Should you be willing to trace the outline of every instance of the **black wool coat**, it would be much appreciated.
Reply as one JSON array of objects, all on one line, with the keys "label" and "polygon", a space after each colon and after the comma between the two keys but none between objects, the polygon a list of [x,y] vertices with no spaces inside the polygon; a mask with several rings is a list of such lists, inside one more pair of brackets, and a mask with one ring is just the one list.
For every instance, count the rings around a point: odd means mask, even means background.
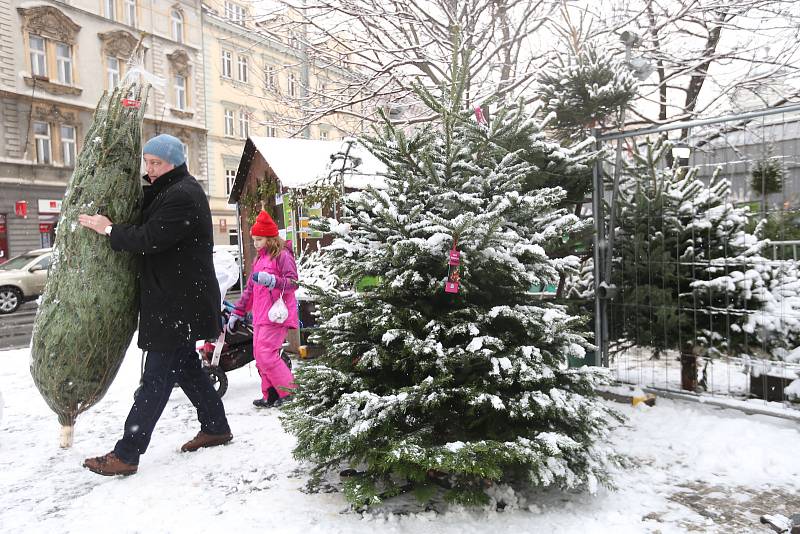
[{"label": "black wool coat", "polygon": [[197,339],[216,338],[221,331],[220,314],[220,292],[213,264],[213,227],[208,200],[201,186],[183,164],[161,176],[145,189],[141,225],[113,224],[110,239],[112,249],[140,254],[140,310],[138,346],[144,350],[169,351],[194,343]]}]

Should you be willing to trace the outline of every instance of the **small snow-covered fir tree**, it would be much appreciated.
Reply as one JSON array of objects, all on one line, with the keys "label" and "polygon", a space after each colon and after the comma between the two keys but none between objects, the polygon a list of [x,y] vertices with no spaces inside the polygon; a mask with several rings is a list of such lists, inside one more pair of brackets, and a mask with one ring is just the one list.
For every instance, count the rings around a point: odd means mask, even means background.
[{"label": "small snow-covered fir tree", "polygon": [[561,135],[584,137],[587,129],[612,119],[616,119],[620,111],[626,107],[635,96],[638,82],[630,68],[609,49],[593,43],[575,43],[570,52],[556,55],[553,62],[545,66],[538,78],[541,89],[541,97],[545,104],[546,109],[556,115]]},{"label": "small snow-covered fir tree", "polygon": [[620,186],[612,279],[620,291],[611,308],[612,333],[620,346],[634,345],[649,346],[656,350],[675,349],[687,354],[715,355],[743,350],[759,343],[756,336],[742,328],[767,297],[767,285],[771,276],[769,264],[759,255],[764,243],[746,232],[747,209],[734,207],[729,199],[730,183],[715,172],[708,184],[697,178],[697,170],[678,167],[668,168],[663,165],[664,157],[672,146],[660,139],[634,150],[623,171]]},{"label": "small snow-covered fir tree", "polygon": [[[367,144],[387,166],[386,187],[350,194],[345,201],[345,217],[334,226],[337,236],[323,256],[345,285],[353,287],[365,277],[377,277],[378,283],[361,291],[331,290],[318,292],[319,339],[327,354],[297,372],[298,389],[283,418],[284,425],[297,436],[296,456],[316,463],[319,470],[351,468],[346,484],[347,499],[358,505],[373,504],[400,492],[414,491],[422,501],[443,490],[449,500],[464,503],[486,502],[486,489],[495,484],[593,489],[599,484],[610,484],[609,469],[617,459],[604,442],[610,422],[619,417],[594,397],[594,387],[608,378],[604,371],[589,368],[569,369],[567,356],[582,356],[590,345],[577,327],[579,320],[560,307],[531,297],[529,287],[557,281],[560,270],[577,267],[577,258],[550,259],[545,252],[546,244],[567,235],[581,224],[575,216],[557,207],[566,194],[558,187],[525,192],[524,181],[531,171],[530,164],[492,140],[510,129],[535,132],[533,116],[499,111],[487,126],[479,123],[464,108],[463,71],[454,61],[455,83],[439,97],[418,89],[425,103],[441,117],[441,122],[406,136],[387,122],[381,135]],[[449,250],[460,250],[460,285],[458,293],[445,293]]]},{"label": "small snow-covered fir tree", "polygon": [[[602,43],[584,39],[585,31],[582,25],[572,25],[567,21],[568,28],[561,32],[568,46],[552,53],[552,58],[537,76],[538,91],[544,111],[549,114],[545,124],[548,133],[560,139],[581,140],[594,146],[591,128],[613,124],[621,118],[621,112],[629,106],[636,94],[638,81],[627,64]],[[576,215],[581,215],[583,207],[592,195],[592,172],[595,159],[604,156],[603,151],[586,151],[586,165],[572,165],[566,168],[558,164],[560,157],[536,158],[536,145],[532,144],[530,149],[524,150],[525,158],[538,170],[528,178],[527,185],[531,188],[559,186],[568,191],[563,206],[571,208]],[[559,285],[559,295],[572,297],[574,305],[591,296],[593,291],[592,227],[588,224],[585,231],[565,241],[561,247],[548,252],[552,255],[581,250],[583,257],[581,274],[567,277]],[[545,165],[539,168],[543,160]]]},{"label": "small snow-covered fir tree", "polygon": [[800,363],[800,266],[796,260],[778,260],[764,263],[769,265],[768,291],[763,292],[763,301],[760,308],[754,313],[750,313],[741,328],[743,332],[757,338],[761,356],[766,355],[769,359]]}]

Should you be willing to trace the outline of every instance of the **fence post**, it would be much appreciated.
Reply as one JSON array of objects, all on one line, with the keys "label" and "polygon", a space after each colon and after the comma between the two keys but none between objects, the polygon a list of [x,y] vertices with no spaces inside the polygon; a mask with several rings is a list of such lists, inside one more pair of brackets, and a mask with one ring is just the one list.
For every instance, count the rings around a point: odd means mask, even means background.
[{"label": "fence post", "polygon": [[[599,157],[594,161],[593,172],[593,199],[592,207],[595,229],[593,257],[594,261],[594,276],[595,288],[594,292],[595,320],[595,343],[596,347],[594,365],[601,366],[607,363],[607,353],[608,349],[607,340],[608,325],[606,316],[607,310],[607,304],[605,299],[600,298],[598,289],[601,283],[605,281],[604,271],[606,242],[603,209],[604,188],[601,158]],[[599,154],[602,146],[598,138],[599,130],[594,129],[592,133],[596,140],[595,147]]]}]

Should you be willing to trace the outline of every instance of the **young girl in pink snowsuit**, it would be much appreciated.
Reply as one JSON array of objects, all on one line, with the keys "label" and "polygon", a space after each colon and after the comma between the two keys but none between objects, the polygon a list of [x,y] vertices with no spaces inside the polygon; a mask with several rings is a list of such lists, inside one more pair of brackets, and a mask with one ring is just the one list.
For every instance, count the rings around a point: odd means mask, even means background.
[{"label": "young girl in pink snowsuit", "polygon": [[[285,241],[278,236],[278,227],[268,213],[262,210],[250,231],[257,253],[252,274],[228,322],[228,330],[233,329],[237,321],[252,309],[254,330],[253,346],[256,365],[262,380],[262,397],[252,403],[258,407],[273,407],[281,405],[291,393],[286,390],[295,387],[293,375],[280,356],[280,350],[289,329],[298,329],[297,303],[295,294],[298,275],[293,253]],[[288,311],[288,316],[284,322],[275,322],[269,318],[269,311],[275,302],[282,297]],[[273,393],[270,400],[270,388],[278,394]]]}]

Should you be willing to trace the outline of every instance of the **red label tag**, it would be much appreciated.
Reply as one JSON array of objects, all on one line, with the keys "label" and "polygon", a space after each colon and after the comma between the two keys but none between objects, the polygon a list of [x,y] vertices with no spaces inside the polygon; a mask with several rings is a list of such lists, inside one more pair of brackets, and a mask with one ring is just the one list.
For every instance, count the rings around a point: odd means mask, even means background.
[{"label": "red label tag", "polygon": [[133,108],[140,108],[141,104],[141,102],[139,101],[126,98],[122,100],[122,104],[124,107]]},{"label": "red label tag", "polygon": [[460,277],[460,251],[456,249],[455,247],[449,251],[449,262],[448,277],[445,286],[445,291],[448,293],[457,293],[459,289]]},{"label": "red label tag", "polygon": [[455,265],[459,265],[460,261],[460,251],[454,249],[450,251],[449,256],[449,265],[453,266]]}]

